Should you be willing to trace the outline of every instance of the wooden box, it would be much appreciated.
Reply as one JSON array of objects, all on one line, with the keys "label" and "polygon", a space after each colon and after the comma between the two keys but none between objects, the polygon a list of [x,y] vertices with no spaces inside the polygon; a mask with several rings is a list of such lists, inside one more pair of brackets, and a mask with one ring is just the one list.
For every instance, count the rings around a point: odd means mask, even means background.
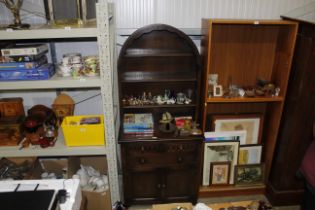
[{"label": "wooden box", "polygon": [[3,117],[5,118],[0,118],[0,146],[17,146],[21,140],[22,138],[20,127],[20,122],[21,124],[22,117]]},{"label": "wooden box", "polygon": [[23,99],[21,98],[3,98],[1,99],[0,100],[0,116],[1,118],[6,117],[10,117],[25,116],[25,114],[23,104]]}]

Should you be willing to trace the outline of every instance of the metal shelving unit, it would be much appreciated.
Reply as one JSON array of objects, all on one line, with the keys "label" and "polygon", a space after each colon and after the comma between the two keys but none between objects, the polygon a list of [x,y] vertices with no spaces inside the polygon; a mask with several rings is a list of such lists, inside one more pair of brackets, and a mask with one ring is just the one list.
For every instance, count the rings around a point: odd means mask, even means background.
[{"label": "metal shelving unit", "polygon": [[77,155],[81,156],[90,155],[107,155],[107,147],[101,146],[97,146],[75,147],[69,147],[65,146],[65,144],[64,139],[62,135],[59,135],[54,147],[42,148],[39,146],[32,146],[28,148],[24,148],[22,149],[17,146],[10,147],[4,147],[0,148],[0,152],[1,156],[6,157],[18,157],[39,156],[43,157],[46,156],[70,156]]},{"label": "metal shelving unit", "polygon": [[102,81],[100,77],[85,77],[74,79],[67,77],[59,77],[55,75],[56,76],[54,76],[48,80],[28,81],[17,81],[1,82],[0,84],[1,90],[22,90],[31,89],[29,90],[36,89],[45,89],[66,88],[100,88],[102,83]]},{"label": "metal shelving unit", "polygon": [[76,147],[69,147],[65,146],[63,136],[59,135],[58,139],[55,146],[51,148],[47,148],[43,149],[38,147],[24,148],[21,150],[17,147],[0,148],[0,157],[47,156],[69,156],[76,155],[80,156],[91,155],[107,155],[108,172],[111,196],[112,203],[120,199],[119,184],[118,179],[117,158],[116,145],[114,105],[113,100],[114,94],[113,90],[114,84],[113,76],[114,72],[113,66],[114,44],[115,37],[114,28],[114,18],[109,16],[109,5],[106,0],[100,0],[97,4],[97,23],[78,27],[70,27],[60,28],[49,26],[33,26],[31,30],[0,30],[0,40],[30,40],[34,39],[38,40],[57,39],[95,38],[98,43],[99,54],[101,73],[99,77],[86,77],[74,79],[70,78],[63,78],[55,76],[49,80],[37,81],[0,82],[0,92],[12,90],[36,90],[41,89],[94,88],[100,88],[102,97],[102,106],[104,114],[105,123],[106,146]]}]

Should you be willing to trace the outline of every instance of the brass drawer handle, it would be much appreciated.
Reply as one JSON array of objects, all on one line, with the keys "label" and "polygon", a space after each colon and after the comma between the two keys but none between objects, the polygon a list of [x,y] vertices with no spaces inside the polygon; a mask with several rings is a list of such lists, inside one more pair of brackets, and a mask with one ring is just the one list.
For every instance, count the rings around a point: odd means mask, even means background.
[{"label": "brass drawer handle", "polygon": [[140,158],[139,161],[139,163],[144,164],[146,162],[144,158]]},{"label": "brass drawer handle", "polygon": [[179,145],[178,147],[178,151],[183,151],[184,149],[183,150],[183,145]]}]

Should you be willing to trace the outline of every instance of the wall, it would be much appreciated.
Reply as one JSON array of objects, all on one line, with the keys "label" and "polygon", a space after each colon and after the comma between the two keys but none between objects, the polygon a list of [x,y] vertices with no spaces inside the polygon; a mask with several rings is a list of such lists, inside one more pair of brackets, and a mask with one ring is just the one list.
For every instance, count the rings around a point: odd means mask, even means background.
[{"label": "wall", "polygon": [[179,28],[200,28],[200,22],[201,18],[214,18],[263,19],[279,19],[281,14],[283,14],[293,9],[307,4],[315,0],[171,0],[115,0],[118,14],[117,19],[117,24],[118,28],[137,28],[150,23],[166,23]]},{"label": "wall", "polygon": [[[198,35],[201,21],[201,18],[209,18],[258,19],[279,19],[281,14],[284,14],[298,7],[306,5],[315,0],[107,0],[114,3],[116,8],[116,22],[119,35],[128,35],[138,28],[151,23],[162,23],[169,24],[182,29],[188,34]],[[21,13],[22,18],[22,22],[34,24],[44,24],[46,21],[45,17],[43,0],[24,0]],[[75,101],[79,104],[76,110],[77,114],[85,114],[86,110],[93,110],[96,112],[102,112],[97,108],[100,100],[99,93],[92,90],[90,95],[83,94],[87,99],[92,97],[93,108],[91,109],[91,100],[87,104],[80,92],[74,92],[70,94],[75,97]],[[48,106],[55,96],[55,92],[43,93],[38,93],[35,99],[28,99],[33,94],[24,94],[26,106],[29,107],[34,103],[38,103],[42,99]],[[12,20],[11,12],[0,2],[0,24],[9,24]],[[120,48],[127,36],[117,36],[117,52]],[[8,94],[0,93],[0,97],[8,97],[20,94]],[[199,45],[199,36],[193,38],[197,46]],[[87,44],[87,49],[95,49],[94,45]],[[60,53],[58,57],[60,60]]]},{"label": "wall", "polygon": [[[122,29],[138,28],[145,25],[153,23],[164,23],[172,25],[179,28],[200,28],[200,18],[234,18],[269,19],[278,19],[280,15],[286,13],[291,10],[315,1],[315,0],[109,0],[107,1],[115,3],[117,11],[117,28]],[[35,23],[45,23],[45,18],[43,0],[24,0],[22,15],[22,19],[24,22]],[[0,24],[7,24],[12,20],[10,12],[0,3]]]}]

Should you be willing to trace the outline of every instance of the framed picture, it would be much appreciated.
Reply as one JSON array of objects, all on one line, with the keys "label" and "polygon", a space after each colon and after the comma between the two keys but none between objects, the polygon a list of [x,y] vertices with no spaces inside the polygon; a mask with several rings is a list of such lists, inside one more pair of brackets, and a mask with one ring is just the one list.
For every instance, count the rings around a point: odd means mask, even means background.
[{"label": "framed picture", "polygon": [[245,130],[242,130],[238,131],[233,131],[215,132],[217,131],[211,132],[206,132],[204,133],[205,141],[240,141],[240,145],[245,144],[246,138],[246,132]]},{"label": "framed picture", "polygon": [[66,0],[68,1],[60,0],[44,0],[44,3],[46,15],[46,19],[52,23],[57,24],[63,25],[64,24],[81,24],[83,20],[84,23],[90,20],[96,20],[96,9],[95,5],[97,1],[98,0]]},{"label": "framed picture", "polygon": [[212,185],[227,185],[229,184],[230,174],[230,167],[231,163],[227,161],[225,162],[211,162],[210,165],[210,177],[209,184]]},{"label": "framed picture", "polygon": [[245,142],[241,142],[241,145],[256,144],[260,144],[261,142],[261,138],[263,122],[263,115],[259,114],[250,114],[248,115],[216,115],[212,116],[212,129],[215,131],[236,131],[245,130],[246,132],[246,138]]},{"label": "framed picture", "polygon": [[204,153],[203,174],[203,185],[205,186],[209,186],[210,174],[210,164],[214,162],[231,162],[229,184],[233,184],[234,182],[234,166],[237,165],[238,160],[239,142],[240,141],[214,141],[212,142],[205,142],[204,145]]},{"label": "framed picture", "polygon": [[214,85],[213,88],[213,96],[215,97],[219,97],[223,96],[223,89],[222,85]]},{"label": "framed picture", "polygon": [[238,163],[239,165],[252,164],[257,164],[261,163],[262,145],[242,145],[244,146],[240,146],[239,152],[239,156]]},{"label": "framed picture", "polygon": [[235,185],[251,185],[260,184],[264,183],[264,164],[251,164],[247,165],[239,165],[235,166],[234,175],[234,180]]}]

